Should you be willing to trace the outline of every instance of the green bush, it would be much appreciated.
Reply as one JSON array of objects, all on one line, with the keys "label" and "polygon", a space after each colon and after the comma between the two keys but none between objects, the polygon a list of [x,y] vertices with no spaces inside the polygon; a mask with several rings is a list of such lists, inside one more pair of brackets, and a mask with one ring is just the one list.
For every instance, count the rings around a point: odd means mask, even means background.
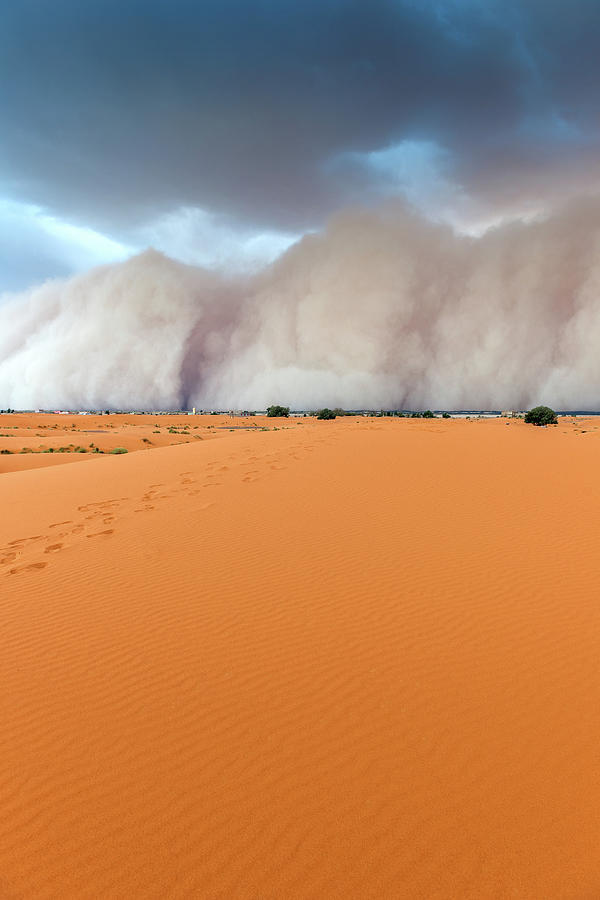
[{"label": "green bush", "polygon": [[290,411],[289,407],[275,405],[267,408],[267,417],[289,417],[289,413]]},{"label": "green bush", "polygon": [[324,408],[319,410],[317,414],[317,419],[322,420],[331,420],[336,418],[336,412],[328,408]]},{"label": "green bush", "polygon": [[118,447],[113,449],[109,452],[112,454],[124,454],[128,452],[127,448]]},{"label": "green bush", "polygon": [[427,410],[422,413],[423,418],[429,418],[427,419],[435,418],[434,414],[431,410]]},{"label": "green bush", "polygon": [[531,409],[525,414],[525,422],[531,424],[538,426],[545,426],[551,424],[557,424],[557,417],[555,411],[546,406],[538,406]]},{"label": "green bush", "polygon": [[443,412],[442,414],[442,418],[447,419],[451,418],[450,414],[447,412]]}]

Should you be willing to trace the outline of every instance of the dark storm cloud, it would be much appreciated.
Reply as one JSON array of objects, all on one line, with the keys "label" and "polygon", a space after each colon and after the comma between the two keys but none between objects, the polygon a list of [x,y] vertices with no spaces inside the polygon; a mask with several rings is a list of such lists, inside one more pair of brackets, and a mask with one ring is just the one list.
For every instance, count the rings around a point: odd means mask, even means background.
[{"label": "dark storm cloud", "polygon": [[84,0],[9,0],[3,4],[0,27],[0,109],[3,135],[0,150],[0,178],[6,195],[40,204],[70,219],[118,234],[182,205],[201,207],[261,226],[297,229],[319,224],[328,213],[357,196],[351,168],[332,178],[331,161],[346,153],[363,154],[405,140],[433,141],[443,147],[456,180],[495,203],[503,201],[506,190],[519,192],[537,175],[533,197],[551,185],[562,160],[583,160],[593,173],[598,118],[597,51],[600,10],[593,0],[565,4],[546,0],[471,2],[467,0],[301,0]]},{"label": "dark storm cloud", "polygon": [[447,140],[455,130],[472,130],[476,122],[486,127],[512,128],[520,112],[518,61],[514,58],[511,35],[475,9],[466,35],[451,33],[446,22],[422,5],[381,2],[261,2],[145,2],[20,0],[5,7],[2,34],[3,175],[15,192],[65,212],[105,224],[118,217],[142,219],[180,204],[207,206],[266,222],[295,226],[310,223],[343,200],[343,187],[326,178],[322,166],[329,157],[346,150],[367,151],[414,131],[434,130]]}]

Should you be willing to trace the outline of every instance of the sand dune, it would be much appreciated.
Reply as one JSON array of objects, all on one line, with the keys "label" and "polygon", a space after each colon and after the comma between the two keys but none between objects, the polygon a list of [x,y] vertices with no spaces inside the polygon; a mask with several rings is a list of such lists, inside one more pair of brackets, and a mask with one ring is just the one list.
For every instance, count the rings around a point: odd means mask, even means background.
[{"label": "sand dune", "polygon": [[[1,705],[0,762],[0,897],[413,898],[589,898],[600,895],[600,863],[596,847],[600,816],[600,673],[598,668],[600,487],[596,470],[600,431],[592,419],[537,430],[521,422],[363,419],[290,421],[276,431],[223,430],[208,440],[208,416],[193,439],[119,456],[82,454],[78,465],[56,465],[0,474]],[[150,424],[96,437],[140,450]]]},{"label": "sand dune", "polygon": [[[17,414],[0,416],[0,473],[80,460],[80,456],[86,454],[95,456],[112,452],[117,448],[123,448],[130,452],[220,437],[224,431],[256,428],[273,427],[273,421],[260,416],[238,417],[227,415],[190,416],[186,414],[162,415],[140,415],[114,414],[108,415]],[[297,420],[289,419],[284,426],[280,422],[278,427],[287,427]]]}]

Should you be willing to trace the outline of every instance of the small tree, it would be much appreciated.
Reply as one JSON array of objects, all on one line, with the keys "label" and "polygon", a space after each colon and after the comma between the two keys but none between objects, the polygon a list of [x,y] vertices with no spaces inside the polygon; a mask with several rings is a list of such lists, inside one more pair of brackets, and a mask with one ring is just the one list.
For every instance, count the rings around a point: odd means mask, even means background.
[{"label": "small tree", "polygon": [[328,408],[324,408],[319,410],[317,414],[317,419],[324,420],[331,420],[336,418],[336,412]]},{"label": "small tree", "polygon": [[267,408],[267,417],[289,417],[289,413],[290,409],[287,407],[276,405],[274,405]]},{"label": "small tree", "polygon": [[538,406],[531,409],[525,414],[525,422],[531,424],[538,426],[545,426],[551,424],[557,424],[557,417],[555,411],[546,406]]},{"label": "small tree", "polygon": [[427,410],[423,412],[423,418],[435,418],[435,417],[434,413],[430,410]]}]

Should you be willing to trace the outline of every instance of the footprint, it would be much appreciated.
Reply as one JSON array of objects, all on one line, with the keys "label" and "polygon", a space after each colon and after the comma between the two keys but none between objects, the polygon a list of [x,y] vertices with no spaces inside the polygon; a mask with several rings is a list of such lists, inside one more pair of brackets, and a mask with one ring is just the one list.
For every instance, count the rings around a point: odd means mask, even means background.
[{"label": "footprint", "polygon": [[8,571],[12,575],[34,570],[41,570],[47,566],[47,562],[39,562],[13,568]]},{"label": "footprint", "polygon": [[15,553],[10,553],[0,559],[0,564],[7,564],[13,562],[17,559],[17,554]]},{"label": "footprint", "polygon": [[131,498],[125,497],[117,498],[86,504],[78,507],[78,511],[85,512],[96,508],[99,512],[107,508],[113,507],[122,502],[129,500]]},{"label": "footprint", "polygon": [[8,542],[8,546],[13,546],[19,544],[23,544],[29,541],[33,542],[41,539],[43,535],[36,535],[38,536],[24,537],[26,538],[16,539]]},{"label": "footprint", "polygon": [[57,543],[47,546],[44,552],[49,553],[58,551],[63,548],[63,544],[61,543]]},{"label": "footprint", "polygon": [[114,529],[107,529],[100,532],[95,533],[87,535],[88,538],[96,537],[97,536],[110,535],[114,533]]},{"label": "footprint", "polygon": [[66,521],[55,523],[49,525],[49,528],[55,528],[59,527],[63,525],[72,524],[72,520],[66,520]]}]

